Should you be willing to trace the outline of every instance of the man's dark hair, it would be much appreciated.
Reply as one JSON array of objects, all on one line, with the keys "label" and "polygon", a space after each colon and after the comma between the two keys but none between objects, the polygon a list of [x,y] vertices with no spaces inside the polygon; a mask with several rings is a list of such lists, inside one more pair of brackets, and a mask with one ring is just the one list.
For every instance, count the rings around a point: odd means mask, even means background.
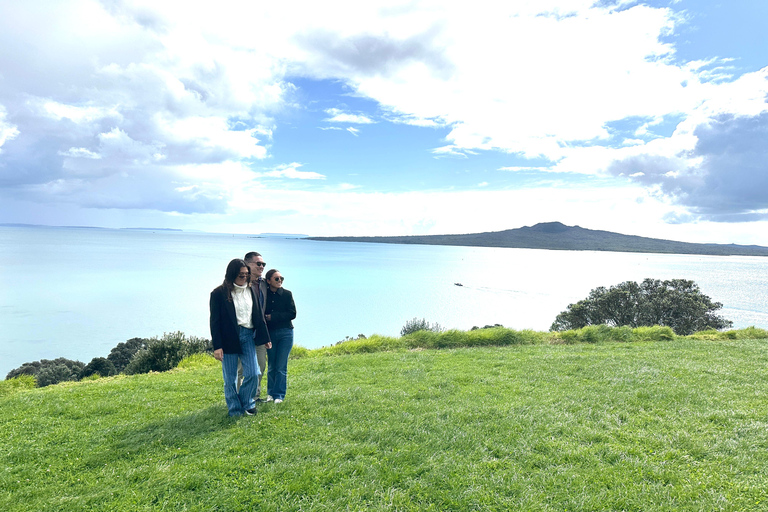
[{"label": "man's dark hair", "polygon": [[257,257],[263,256],[259,253],[254,251],[250,252],[248,252],[245,256],[243,261],[248,262]]}]

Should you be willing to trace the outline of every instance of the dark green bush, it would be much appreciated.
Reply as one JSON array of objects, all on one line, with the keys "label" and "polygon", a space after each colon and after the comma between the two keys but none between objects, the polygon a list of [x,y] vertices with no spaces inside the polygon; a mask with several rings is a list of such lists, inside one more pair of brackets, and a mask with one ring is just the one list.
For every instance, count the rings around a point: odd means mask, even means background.
[{"label": "dark green bush", "polygon": [[[731,327],[733,323],[715,313],[723,307],[721,303],[712,301],[707,295],[703,294],[693,281],[681,279],[662,280],[646,279],[641,283],[628,281],[609,288],[599,287],[592,290],[587,298],[568,306],[567,310],[558,315],[550,328],[551,331],[565,331],[590,326],[603,325],[615,327],[628,326],[633,328],[645,326],[669,326],[679,335],[688,335],[698,331],[713,329],[719,330]],[[598,335],[584,332],[583,336]]]},{"label": "dark green bush", "polygon": [[62,358],[58,358],[54,360],[43,359],[39,361],[25,363],[20,367],[10,371],[5,378],[10,379],[23,375],[29,375],[34,377],[37,383],[38,387],[42,387],[64,381],[77,381],[81,372],[86,365],[79,361]]},{"label": "dark green bush", "polygon": [[38,386],[43,387],[67,381],[78,381],[81,370],[86,366],[78,361],[79,365],[69,365],[65,363],[48,365],[41,369],[35,377]]},{"label": "dark green bush", "polygon": [[130,362],[134,355],[141,350],[147,348],[149,340],[142,338],[133,338],[123,343],[120,343],[112,349],[107,358],[113,365],[117,373],[122,373],[125,368]]},{"label": "dark green bush", "polygon": [[81,372],[79,378],[81,379],[97,374],[102,377],[112,376],[118,373],[113,363],[106,358],[102,357],[98,357],[91,360],[84,368]]},{"label": "dark green bush", "polygon": [[185,334],[181,332],[165,333],[162,338],[153,338],[149,340],[146,347],[135,354],[124,370],[127,375],[147,373],[151,371],[161,372],[175,368],[182,359],[193,354],[199,353],[212,352],[212,346],[210,340],[194,337],[187,338]]}]

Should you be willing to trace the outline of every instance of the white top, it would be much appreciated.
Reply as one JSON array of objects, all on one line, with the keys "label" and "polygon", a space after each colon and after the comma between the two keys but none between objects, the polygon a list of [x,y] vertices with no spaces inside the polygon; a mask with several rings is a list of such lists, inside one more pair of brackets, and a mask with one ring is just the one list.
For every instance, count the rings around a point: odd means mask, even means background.
[{"label": "white top", "polygon": [[253,300],[250,291],[247,286],[240,286],[234,283],[233,282],[234,287],[232,294],[238,325],[248,328],[253,328],[252,319]]}]

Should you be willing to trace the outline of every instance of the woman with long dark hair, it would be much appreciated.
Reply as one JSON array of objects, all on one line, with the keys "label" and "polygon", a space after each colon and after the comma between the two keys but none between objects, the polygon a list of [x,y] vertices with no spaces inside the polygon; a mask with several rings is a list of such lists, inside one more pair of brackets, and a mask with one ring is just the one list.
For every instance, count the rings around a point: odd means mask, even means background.
[{"label": "woman with long dark hair", "polygon": [[[269,335],[250,284],[250,269],[242,259],[233,259],[228,264],[223,283],[212,291],[210,297],[210,327],[215,359],[222,362],[225,399],[230,416],[251,415],[256,414],[254,396],[260,371],[256,359],[256,345],[266,345],[269,350],[271,346]],[[243,367],[243,381],[238,391],[236,384],[238,376],[238,360]]]},{"label": "woman with long dark hair", "polygon": [[287,366],[289,355],[293,345],[293,326],[291,321],[296,318],[296,309],[291,292],[281,286],[285,279],[277,269],[271,269],[266,274],[266,280],[268,288],[265,306],[265,316],[272,346],[267,348],[268,366],[268,394],[267,401],[283,402],[287,389]]}]

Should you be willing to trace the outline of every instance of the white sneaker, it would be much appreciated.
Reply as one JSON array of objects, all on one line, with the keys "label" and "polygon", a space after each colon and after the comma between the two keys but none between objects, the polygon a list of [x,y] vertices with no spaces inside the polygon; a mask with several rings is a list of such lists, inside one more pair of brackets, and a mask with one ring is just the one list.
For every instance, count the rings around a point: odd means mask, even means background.
[{"label": "white sneaker", "polygon": [[280,398],[274,400],[275,405],[276,404],[282,403],[283,401],[283,399],[278,399]]},{"label": "white sneaker", "polygon": [[274,401],[273,397],[270,395],[268,395],[266,401],[266,402],[270,402]]}]

